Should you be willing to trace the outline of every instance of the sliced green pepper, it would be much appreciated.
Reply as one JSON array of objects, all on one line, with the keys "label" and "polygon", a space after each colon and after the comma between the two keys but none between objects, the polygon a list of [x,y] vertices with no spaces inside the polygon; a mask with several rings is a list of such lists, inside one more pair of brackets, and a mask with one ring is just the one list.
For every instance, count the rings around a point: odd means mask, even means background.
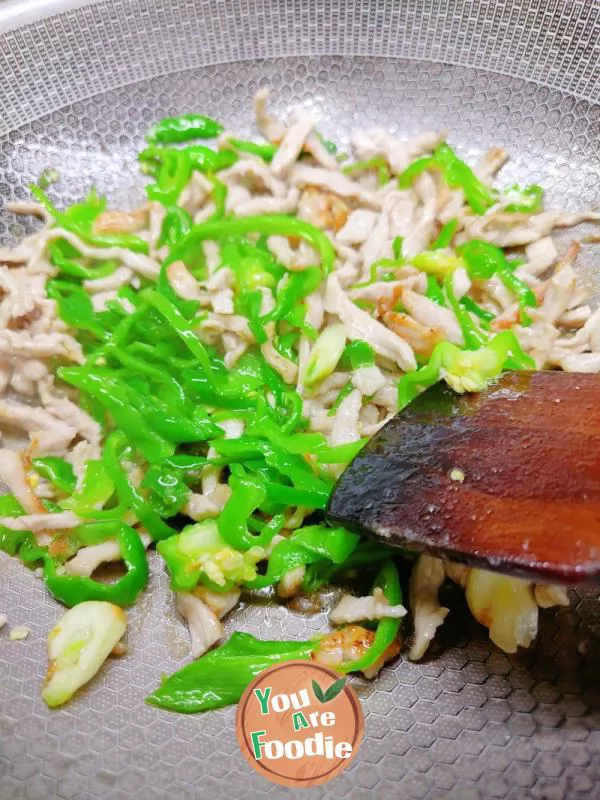
[{"label": "sliced green pepper", "polygon": [[301,238],[305,240],[318,251],[321,257],[321,266],[324,274],[329,274],[333,268],[335,257],[335,251],[328,237],[316,227],[303,220],[283,215],[262,215],[264,216],[231,218],[214,222],[206,222],[195,226],[190,233],[173,251],[169,257],[170,262],[181,259],[185,261],[186,254],[197,247],[203,240],[219,240],[223,238],[251,233]]},{"label": "sliced green pepper", "polygon": [[58,574],[55,561],[49,555],[44,558],[44,579],[48,589],[55,599],[69,607],[88,600],[100,600],[110,602],[123,607],[132,604],[148,582],[149,573],[145,549],[137,531],[123,523],[115,524],[115,532],[127,570],[127,574],[114,583],[102,583],[91,578],[66,574]]},{"label": "sliced green pepper", "polygon": [[166,245],[170,248],[175,246],[184,238],[188,235],[193,225],[193,221],[191,216],[188,211],[179,206],[173,206],[166,213],[162,223],[161,230],[156,246],[160,248]]},{"label": "sliced green pepper", "polygon": [[269,558],[267,572],[265,576],[259,576],[252,581],[245,584],[251,588],[263,588],[279,582],[288,571],[297,567],[324,560],[337,565],[344,563],[355,549],[360,539],[358,535],[341,528],[329,528],[324,525],[314,525],[301,528],[294,532],[290,537],[279,542],[275,547]]},{"label": "sliced green pepper", "polygon": [[32,459],[31,465],[40,476],[48,480],[64,493],[70,494],[74,491],[77,481],[72,466],[68,462],[61,458],[53,456],[44,457]]},{"label": "sliced green pepper", "polygon": [[487,280],[496,274],[507,288],[516,295],[523,317],[526,316],[526,309],[537,305],[535,294],[525,283],[514,274],[514,266],[508,261],[502,249],[483,241],[474,239],[462,245],[457,249],[467,265],[467,272],[472,279]]},{"label": "sliced green pepper", "polygon": [[[336,668],[341,672],[356,672],[370,668],[381,659],[385,652],[394,642],[397,638],[401,623],[401,619],[395,618],[382,618],[378,623],[373,642],[364,655],[355,661],[347,662]],[[380,588],[391,606],[402,603],[402,593],[398,573],[393,561],[390,560],[382,566],[372,589]]]},{"label": "sliced green pepper", "polygon": [[61,503],[62,507],[82,516],[95,514],[98,509],[102,508],[114,493],[114,485],[107,473],[105,465],[101,460],[90,460],[86,462],[80,488],[72,493],[70,497]]},{"label": "sliced green pepper", "polygon": [[266,142],[259,143],[232,138],[233,139],[228,139],[228,143],[235,149],[242,153],[246,153],[257,156],[263,159],[265,162],[270,163],[274,157],[278,149],[276,145]]},{"label": "sliced green pepper", "polygon": [[455,217],[443,225],[437,237],[431,246],[431,250],[445,249],[449,247],[458,227],[458,221]]},{"label": "sliced green pepper", "polygon": [[481,331],[472,319],[468,311],[462,306],[461,306],[454,293],[453,284],[453,276],[451,272],[444,278],[444,293],[449,307],[454,312],[464,337],[465,345],[470,349],[477,349],[486,343],[488,339],[487,335]]},{"label": "sliced green pepper", "polygon": [[190,113],[172,117],[167,117],[152,125],[147,134],[147,139],[152,142],[167,143],[179,143],[199,138],[204,139],[217,138],[224,130],[223,126],[212,118],[202,115]]},{"label": "sliced green pepper", "polygon": [[483,184],[468,165],[460,159],[448,144],[443,141],[434,151],[433,156],[421,158],[414,162],[399,176],[398,181],[400,188],[405,189],[409,188],[417,176],[428,169],[440,169],[449,187],[455,189],[459,188],[463,190],[466,199],[472,210],[477,214],[482,214],[497,201],[494,194],[488,187]]},{"label": "sliced green pepper", "polygon": [[390,168],[384,158],[380,156],[377,156],[368,160],[352,163],[342,168],[342,173],[349,175],[374,169],[377,171],[378,182],[381,187],[389,183],[391,176]]},{"label": "sliced green pepper", "polygon": [[126,386],[121,381],[101,370],[87,370],[80,367],[64,367],[58,369],[58,374],[61,379],[98,399],[119,427],[151,463],[174,453],[174,446],[151,428],[140,412],[131,406]]},{"label": "sliced green pepper", "polygon": [[317,641],[309,642],[261,641],[247,633],[235,632],[226,643],[168,677],[145,701],[151,705],[183,713],[195,713],[223,707],[237,702],[248,684],[261,672],[274,664],[289,660],[308,659],[317,645]]}]

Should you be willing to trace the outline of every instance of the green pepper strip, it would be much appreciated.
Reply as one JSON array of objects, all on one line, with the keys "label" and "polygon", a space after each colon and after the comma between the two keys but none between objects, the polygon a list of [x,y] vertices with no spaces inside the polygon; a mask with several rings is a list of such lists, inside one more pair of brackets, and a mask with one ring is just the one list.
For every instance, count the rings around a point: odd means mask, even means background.
[{"label": "green pepper strip", "polygon": [[[218,439],[213,441],[212,445],[218,454],[228,459],[232,463],[243,463],[248,459],[254,459],[263,457],[268,466],[275,468],[281,473],[291,479],[293,484],[298,488],[318,493],[323,493],[329,489],[329,485],[324,481],[316,477],[308,464],[301,456],[288,453],[281,447],[273,443],[249,436],[243,436],[236,439]],[[358,443],[352,443],[353,447]]]},{"label": "green pepper strip", "polygon": [[296,329],[287,333],[276,335],[273,344],[278,353],[288,360],[297,364],[298,360],[297,345],[300,334]]},{"label": "green pepper strip", "polygon": [[368,160],[353,163],[342,168],[343,174],[351,175],[357,172],[362,172],[373,169],[377,170],[378,182],[381,187],[385,185],[391,180],[391,173],[388,165],[384,158],[377,156]]},{"label": "green pepper strip", "polygon": [[484,214],[486,210],[496,202],[495,194],[480,181],[468,165],[460,159],[448,144],[444,142],[435,149],[433,156],[419,159],[412,163],[398,178],[399,188],[408,189],[418,175],[428,169],[440,169],[449,188],[461,188],[469,205],[476,214]]},{"label": "green pepper strip", "polygon": [[[115,536],[115,518],[108,518],[110,519],[95,520],[81,524],[73,530],[75,535],[82,546],[90,546],[102,543]],[[121,522],[120,518],[116,518],[117,523]],[[121,512],[121,517],[125,512],[125,508]]]},{"label": "green pepper strip", "polygon": [[121,505],[132,511],[155,541],[167,538],[173,535],[177,532],[165,523],[151,503],[146,500],[132,482],[120,462],[121,456],[127,445],[127,439],[123,433],[116,431],[109,436],[105,443],[102,457],[108,474],[114,484]]},{"label": "green pepper strip", "polygon": [[[445,366],[448,371],[452,371],[452,365],[460,361],[462,350],[449,342],[445,341],[436,345],[428,364],[415,371],[403,375],[398,384],[398,405],[400,410],[407,406],[423,390],[437,383],[441,377],[441,370]],[[495,335],[483,348],[497,359],[498,375],[502,369],[526,370],[535,369],[535,362],[531,357],[523,352],[513,331],[503,331]],[[476,349],[473,354],[477,353]]]},{"label": "green pepper strip", "polygon": [[415,371],[403,375],[398,384],[398,406],[400,411],[419,395],[421,391],[437,383],[440,379],[440,374],[442,366],[444,353],[449,349],[451,353],[454,346],[448,342],[441,342],[436,346],[428,363],[424,366]]},{"label": "green pepper strip", "polygon": [[99,266],[87,267],[72,259],[67,257],[64,253],[62,249],[60,240],[53,240],[48,245],[48,250],[51,262],[58,270],[61,274],[86,280],[92,280],[106,277],[114,273],[118,265],[118,261],[114,260],[101,261]]},{"label": "green pepper strip", "polygon": [[87,393],[102,403],[117,425],[137,447],[147,460],[152,463],[172,454],[174,450],[173,445],[151,428],[141,413],[131,405],[126,385],[108,374],[97,371],[85,371],[79,367],[66,367],[57,369],[57,374],[61,379]]},{"label": "green pepper strip", "polygon": [[146,289],[141,292],[142,298],[160,314],[186,346],[204,370],[210,383],[214,384],[214,378],[210,358],[204,346],[200,341],[195,331],[178,309],[165,297],[150,289]]},{"label": "green pepper strip", "polygon": [[193,221],[191,215],[183,208],[179,206],[174,206],[167,211],[162,224],[161,231],[157,243],[157,247],[160,248],[166,245],[170,248],[179,243],[184,237],[188,235],[193,225]]},{"label": "green pepper strip", "polygon": [[368,436],[357,441],[325,448],[321,451],[317,452],[316,456],[318,464],[345,464],[352,460],[368,442]]},{"label": "green pepper strip", "polygon": [[464,191],[466,200],[476,214],[484,214],[487,209],[495,203],[495,198],[491,190],[480,181],[470,167],[460,159],[448,144],[444,142],[435,149],[434,154],[435,159],[442,169],[446,181],[451,188],[460,188]]},{"label": "green pepper strip", "polygon": [[508,261],[506,261],[507,266],[498,271],[498,275],[504,284],[516,297],[520,308],[521,322],[524,326],[531,324],[531,319],[527,313],[526,309],[532,307],[537,307],[537,302],[536,297],[532,289],[513,273],[511,269]]},{"label": "green pepper strip", "polygon": [[238,702],[245,689],[260,672],[279,662],[300,659],[310,659],[310,655],[317,645],[316,641],[300,642],[261,641],[246,633],[234,632],[226,643],[212,650],[165,679],[159,688],[146,698],[146,702],[155,706],[183,713],[194,713],[222,707]]},{"label": "green pepper strip", "polygon": [[215,175],[209,172],[206,177],[213,185],[212,198],[215,205],[215,213],[210,217],[210,221],[217,221],[221,219],[225,216],[227,195],[228,191],[227,186]]},{"label": "green pepper strip", "polygon": [[440,306],[446,306],[446,301],[442,290],[438,283],[436,276],[432,274],[427,274],[427,288],[425,294],[427,297]]},{"label": "green pepper strip", "polygon": [[100,340],[108,339],[108,334],[98,322],[90,297],[79,285],[56,280],[52,280],[47,283],[46,290],[48,296],[56,301],[59,316],[68,326],[88,331]]},{"label": "green pepper strip", "polygon": [[299,302],[318,288],[322,280],[322,275],[319,269],[315,267],[309,267],[304,270],[290,273],[277,293],[276,303],[273,309],[261,318],[264,325],[269,321],[290,320],[291,314]]},{"label": "green pepper strip", "polygon": [[158,469],[159,465],[152,465],[143,478],[142,485],[145,489],[150,489],[162,505],[157,510],[161,516],[169,517],[175,515],[183,506],[189,497],[190,489],[182,479],[180,470],[171,470],[165,467]]},{"label": "green pepper strip", "polygon": [[450,247],[453,238],[458,226],[458,220],[455,218],[448,221],[441,229],[437,237],[431,246],[430,250],[444,249]]},{"label": "green pepper strip", "polygon": [[[182,177],[187,171],[188,175],[194,170],[212,173],[230,166],[238,160],[238,156],[232,151],[216,151],[201,145],[193,145],[183,148],[173,148],[152,146],[142,151],[137,158],[147,165],[151,165],[160,164],[158,171],[158,188],[167,190],[170,183],[177,183],[180,192],[186,182]],[[176,195],[171,202],[177,200]]]},{"label": "green pepper strip", "polygon": [[57,225],[72,232],[84,241],[95,247],[123,247],[138,253],[148,254],[149,250],[148,243],[139,237],[132,234],[94,234],[93,225],[95,219],[104,207],[105,201],[99,202],[94,192],[85,203],[75,205],[62,212],[58,210],[40,188],[34,185],[29,185],[30,190],[36,199],[49,213],[54,218]]},{"label": "green pepper strip", "polygon": [[235,218],[203,223],[195,226],[187,237],[173,250],[168,259],[170,263],[181,259],[185,261],[185,254],[199,245],[202,241],[219,239],[239,235],[254,233],[269,235],[279,235],[287,237],[299,237],[305,240],[318,251],[321,257],[321,264],[324,274],[329,274],[333,268],[335,257],[335,251],[328,237],[316,227],[305,221],[283,215],[264,215],[260,216]]},{"label": "green pepper strip", "polygon": [[151,376],[159,383],[167,387],[174,402],[186,403],[186,397],[184,389],[176,379],[172,375],[165,371],[165,365],[160,368],[141,358],[136,357],[122,347],[110,343],[104,350],[106,354],[118,360],[122,365],[138,372],[144,376]]},{"label": "green pepper strip", "polygon": [[522,190],[518,185],[514,185],[503,191],[504,195],[513,192],[517,192],[521,194],[521,202],[509,204],[504,207],[504,211],[512,213],[534,213],[540,210],[542,205],[543,189],[538,185],[530,185]]},{"label": "green pepper strip", "polygon": [[329,500],[330,492],[319,493],[311,492],[277,483],[266,482],[266,495],[268,500],[290,506],[301,506],[308,509],[325,509]]},{"label": "green pepper strip", "polygon": [[328,416],[335,416],[336,413],[344,399],[352,393],[354,387],[350,379],[340,390],[331,407],[327,413]]},{"label": "green pepper strip", "polygon": [[223,435],[223,431],[211,422],[206,412],[201,408],[190,409],[189,404],[171,403],[161,403],[145,392],[135,390],[132,385],[128,385],[125,390],[133,407],[140,411],[154,432],[173,445],[203,441]]},{"label": "green pepper strip", "polygon": [[57,573],[55,561],[47,555],[44,561],[44,579],[48,589],[55,599],[69,607],[85,601],[106,601],[124,607],[132,604],[148,583],[149,571],[144,546],[137,531],[123,523],[115,524],[115,532],[120,547],[122,558],[127,568],[127,574],[114,583],[105,584],[91,578]]},{"label": "green pepper strip", "polygon": [[77,481],[75,474],[71,465],[63,459],[58,457],[48,456],[46,457],[32,459],[31,465],[39,475],[49,481],[66,494],[70,494],[74,491]]},{"label": "green pepper strip", "polygon": [[74,491],[72,495],[61,503],[62,507],[82,516],[95,514],[114,494],[114,485],[107,473],[104,463],[99,460],[88,460],[86,464],[80,488]]},{"label": "green pepper strip", "polygon": [[357,568],[380,562],[388,559],[392,556],[399,556],[408,557],[409,551],[401,550],[387,546],[373,540],[361,539],[353,552],[340,564],[334,564],[324,560],[308,565],[302,584],[302,588],[307,594],[312,594],[324,585],[329,583],[338,573],[346,573]]},{"label": "green pepper strip", "polygon": [[[0,551],[4,552],[11,556],[15,556],[25,542],[35,545],[35,541],[33,535],[30,531],[14,531],[0,525]],[[0,495],[0,516],[5,517],[18,517],[24,515],[25,511],[14,495],[8,494]],[[40,551],[40,557],[44,557],[45,549]]]},{"label": "green pepper strip", "polygon": [[[367,281],[353,285],[351,289],[366,287],[377,281],[390,282],[396,278],[395,270],[404,265],[405,261],[403,254],[403,237],[397,235],[393,241],[392,245],[393,259],[383,258],[377,260],[371,265],[369,277]],[[384,272],[380,277],[377,272],[382,268],[388,268],[392,271]]]},{"label": "green pepper strip", "polygon": [[527,322],[526,315],[526,308],[538,306],[534,292],[521,280],[513,273],[513,267],[506,257],[502,249],[481,240],[471,240],[457,249],[466,263],[469,276],[473,279],[487,280],[496,274],[508,289],[516,295],[524,322]]},{"label": "green pepper strip", "polygon": [[301,528],[296,531],[288,538],[278,543],[273,550],[269,559],[266,575],[259,576],[244,585],[255,589],[267,587],[279,582],[286,572],[299,566],[306,565],[324,560],[340,565],[344,563],[355,549],[360,539],[358,535],[341,528],[329,528],[324,525],[315,525]]},{"label": "green pepper strip", "polygon": [[[365,654],[357,660],[343,664],[335,669],[342,672],[354,672],[363,670],[373,666],[378,661],[397,638],[401,623],[401,619],[393,618],[383,618],[378,623],[373,642]],[[391,605],[399,605],[402,601],[402,595],[398,573],[393,561],[389,560],[382,567],[374,583],[373,589],[378,587],[382,589],[384,595]]]},{"label": "green pepper strip", "polygon": [[274,157],[277,151],[277,146],[269,143],[258,143],[236,139],[227,139],[228,143],[235,149],[243,153],[247,153],[258,156],[268,163],[270,163]]},{"label": "green pepper strip", "polygon": [[495,319],[495,315],[491,312],[487,311],[476,303],[468,296],[463,296],[459,302],[464,309],[478,317],[481,321],[481,326],[487,330],[490,330],[490,323]]},{"label": "green pepper strip", "polygon": [[247,520],[256,509],[263,504],[266,498],[266,489],[264,481],[256,477],[246,476],[242,478],[235,478],[231,477],[230,482],[232,493],[217,520],[219,534],[228,545],[237,550],[245,551],[254,546],[266,546],[275,534],[270,531],[263,537],[262,533],[257,536],[250,533],[248,529]]},{"label": "green pepper strip", "polygon": [[236,311],[248,319],[248,325],[257,343],[262,345],[268,341],[268,335],[264,328],[264,319],[260,314],[262,302],[262,294],[257,290],[237,295],[235,303]]},{"label": "green pepper strip", "polygon": [[152,125],[147,134],[147,141],[165,143],[179,143],[199,138],[204,139],[217,138],[224,130],[223,126],[212,118],[202,115],[190,113],[177,116],[164,118]]},{"label": "green pepper strip", "polygon": [[472,349],[476,349],[485,344],[488,340],[487,335],[480,331],[467,310],[461,306],[454,293],[452,281],[453,276],[451,272],[444,280],[444,290],[448,305],[455,315],[460,326],[467,348]]},{"label": "green pepper strip", "polygon": [[367,341],[356,339],[347,344],[340,360],[340,368],[345,369],[349,368],[353,370],[366,366],[372,366],[375,362],[375,351]]},{"label": "green pepper strip", "polygon": [[399,188],[404,190],[409,189],[416,178],[421,174],[428,169],[437,167],[434,157],[422,157],[413,162],[399,175],[398,180]]},{"label": "green pepper strip", "polygon": [[[147,193],[150,200],[157,201],[167,206],[175,204],[179,196],[189,180],[192,172],[192,165],[189,157],[183,150],[171,150],[164,148],[160,154],[152,154],[161,159],[156,183],[147,186]],[[141,158],[145,154],[139,154]]]}]

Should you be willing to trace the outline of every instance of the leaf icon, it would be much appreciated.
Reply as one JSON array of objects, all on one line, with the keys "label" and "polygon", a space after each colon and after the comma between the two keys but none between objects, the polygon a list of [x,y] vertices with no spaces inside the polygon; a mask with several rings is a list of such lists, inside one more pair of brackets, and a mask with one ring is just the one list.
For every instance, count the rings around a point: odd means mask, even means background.
[{"label": "leaf icon", "polygon": [[324,699],[325,700],[321,701],[326,703],[334,699],[343,689],[346,683],[347,677],[342,677],[329,686],[324,695]]},{"label": "leaf icon", "polygon": [[343,689],[346,683],[347,677],[342,677],[329,686],[325,692],[315,679],[312,682],[312,688],[316,698],[323,704],[333,700]]},{"label": "leaf icon", "polygon": [[316,698],[322,703],[326,702],[324,694],[322,689],[316,680],[312,679],[312,688]]}]

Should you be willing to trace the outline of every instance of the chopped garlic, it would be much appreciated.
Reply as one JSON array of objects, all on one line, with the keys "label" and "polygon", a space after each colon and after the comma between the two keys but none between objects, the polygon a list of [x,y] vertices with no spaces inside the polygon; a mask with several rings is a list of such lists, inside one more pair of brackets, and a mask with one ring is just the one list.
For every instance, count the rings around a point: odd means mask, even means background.
[{"label": "chopped garlic", "polygon": [[94,676],[125,633],[126,627],[126,616],[122,609],[115,605],[102,601],[88,601],[79,604],[66,612],[48,635],[48,645],[49,665],[42,693],[42,697],[49,707],[54,708],[67,702],[79,688],[88,682]]},{"label": "chopped garlic", "polygon": [[9,640],[14,641],[20,641],[26,639],[29,635],[30,629],[24,626],[19,626],[10,630],[9,635]]}]

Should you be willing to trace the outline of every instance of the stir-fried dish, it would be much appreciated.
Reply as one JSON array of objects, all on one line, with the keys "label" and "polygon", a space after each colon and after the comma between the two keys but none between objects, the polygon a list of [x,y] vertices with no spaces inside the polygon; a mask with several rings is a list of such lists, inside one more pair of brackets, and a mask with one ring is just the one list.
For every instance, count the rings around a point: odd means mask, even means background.
[{"label": "stir-fried dish", "polygon": [[[10,249],[0,249],[0,421],[3,431],[0,476],[11,492],[0,497],[0,548],[38,570],[52,596],[70,609],[49,636],[50,668],[42,696],[50,706],[60,705],[93,676],[126,632],[125,608],[148,586],[148,549],[155,548],[169,574],[177,611],[188,623],[193,660],[159,686],[147,700],[156,705],[191,713],[235,702],[256,672],[279,660],[303,658],[372,677],[401,650],[405,614],[399,574],[410,571],[408,602],[412,620],[405,633],[410,659],[420,659],[448,613],[437,594],[446,578],[465,588],[467,604],[498,646],[510,653],[530,644],[537,634],[538,608],[568,603],[565,591],[389,548],[326,523],[324,513],[334,482],[371,435],[429,385],[444,379],[457,392],[480,391],[506,368],[600,372],[600,312],[591,309],[573,268],[581,244],[558,247],[551,235],[554,230],[600,219],[600,214],[545,210],[540,186],[493,188],[493,181],[508,155],[495,147],[472,167],[459,158],[440,132],[402,141],[377,128],[356,132],[350,157],[322,137],[307,112],[298,109],[285,124],[268,113],[266,90],[254,98],[261,141],[242,141],[213,119],[193,114],[161,120],[151,128],[139,160],[148,181],[146,202],[131,211],[113,210],[93,190],[83,202],[59,210],[46,193],[49,174],[31,189],[34,201],[9,205],[15,212],[40,216],[45,226]],[[330,612],[331,631],[304,642],[266,641],[238,632],[225,641],[222,620],[243,599],[268,592],[300,614],[320,609],[322,588],[343,585]],[[121,576],[108,581],[96,571],[112,561],[122,564]]]}]

